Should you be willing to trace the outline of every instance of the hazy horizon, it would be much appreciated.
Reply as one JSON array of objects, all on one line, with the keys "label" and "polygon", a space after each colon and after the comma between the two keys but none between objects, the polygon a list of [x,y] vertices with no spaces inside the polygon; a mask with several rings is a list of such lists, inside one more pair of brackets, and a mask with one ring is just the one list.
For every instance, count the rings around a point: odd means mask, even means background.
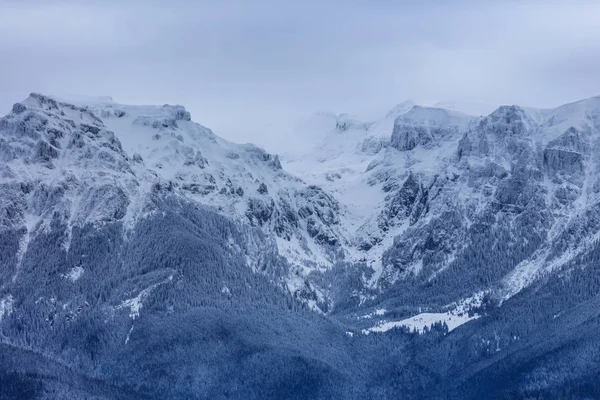
[{"label": "hazy horizon", "polygon": [[252,142],[272,149],[288,139],[290,130],[297,121],[320,111],[352,114],[364,119],[375,119],[406,99],[517,104],[535,107],[552,107],[600,94],[600,78],[595,69],[600,57],[600,29],[594,16],[599,15],[600,4],[591,1],[547,2],[542,6],[536,1],[479,2],[465,1],[459,4],[436,1],[426,3],[386,2],[367,4],[359,1],[282,3],[264,0],[250,4],[239,1],[126,2],[16,1],[0,1],[0,51],[4,57],[0,69],[0,112],[7,112],[12,104],[33,91],[54,95],[77,94],[93,96],[112,96],[116,102],[135,104],[184,104],[195,120],[213,129],[219,135],[236,142]]}]

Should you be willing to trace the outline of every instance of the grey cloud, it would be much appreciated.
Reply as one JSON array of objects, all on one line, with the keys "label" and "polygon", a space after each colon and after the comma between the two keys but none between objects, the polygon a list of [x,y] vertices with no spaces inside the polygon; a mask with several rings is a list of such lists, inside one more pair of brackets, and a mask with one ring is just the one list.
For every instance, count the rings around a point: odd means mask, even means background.
[{"label": "grey cloud", "polygon": [[17,94],[33,91],[113,96],[117,101],[135,103],[180,103],[189,108],[195,119],[234,141],[252,141],[268,147],[277,147],[298,118],[322,109],[351,113],[368,118],[384,114],[393,105],[408,98],[474,101],[551,106],[600,93],[600,76],[593,71],[600,58],[600,28],[596,20],[600,5],[591,1],[556,2],[520,1],[403,2],[325,1],[155,1],[113,1],[0,1],[0,110],[7,110]]}]

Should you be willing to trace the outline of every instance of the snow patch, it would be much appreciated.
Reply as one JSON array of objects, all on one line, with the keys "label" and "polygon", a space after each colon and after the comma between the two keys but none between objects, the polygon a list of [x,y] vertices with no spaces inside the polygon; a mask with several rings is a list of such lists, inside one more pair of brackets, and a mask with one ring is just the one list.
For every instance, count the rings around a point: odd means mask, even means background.
[{"label": "snow patch", "polygon": [[130,336],[134,328],[134,324],[133,323],[129,331],[128,332],[128,333],[125,340],[125,344],[127,344],[129,342],[130,338]]},{"label": "snow patch", "polygon": [[12,296],[12,295],[9,294],[0,300],[0,323],[4,317],[9,315],[12,313],[14,300]]},{"label": "snow patch", "polygon": [[71,281],[72,282],[76,282],[82,275],[84,271],[84,268],[80,266],[76,266],[71,269],[67,274],[63,274],[62,277]]},{"label": "snow patch", "polygon": [[357,317],[360,319],[370,319],[374,317],[375,316],[384,316],[387,311],[386,309],[380,308],[382,309],[377,309],[371,313],[361,316]]},{"label": "snow patch", "polygon": [[480,315],[476,314],[469,315],[469,310],[482,304],[484,292],[479,292],[472,296],[447,306],[445,306],[452,309],[446,312],[440,313],[422,313],[406,319],[398,321],[382,321],[373,327],[361,330],[363,334],[367,335],[373,332],[378,333],[382,333],[398,327],[405,327],[414,332],[423,333],[435,323],[446,323],[449,332],[470,321],[480,318]]},{"label": "snow patch", "polygon": [[139,317],[140,310],[143,306],[143,302],[151,293],[154,289],[160,285],[173,281],[173,277],[171,274],[168,278],[147,288],[142,290],[136,297],[124,301],[119,305],[114,308],[118,309],[129,308],[130,310],[130,317],[134,320]]},{"label": "snow patch", "polygon": [[452,312],[447,312],[445,313],[422,313],[401,321],[384,321],[371,328],[362,330],[363,334],[368,334],[372,332],[382,333],[397,327],[406,327],[410,330],[422,333],[436,323],[446,323],[448,327],[448,331],[451,331],[469,321],[479,318],[479,315],[468,316],[468,314],[464,314],[458,315]]}]

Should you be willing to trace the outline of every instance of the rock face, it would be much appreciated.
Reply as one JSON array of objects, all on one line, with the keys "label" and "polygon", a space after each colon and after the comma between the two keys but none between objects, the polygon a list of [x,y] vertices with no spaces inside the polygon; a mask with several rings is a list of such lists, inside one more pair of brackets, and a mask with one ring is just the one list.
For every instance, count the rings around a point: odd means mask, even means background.
[{"label": "rock face", "polygon": [[418,146],[429,147],[439,145],[439,142],[457,135],[462,128],[468,123],[468,117],[447,110],[414,106],[407,113],[396,118],[391,138],[391,146],[401,151],[408,151],[413,149]]}]

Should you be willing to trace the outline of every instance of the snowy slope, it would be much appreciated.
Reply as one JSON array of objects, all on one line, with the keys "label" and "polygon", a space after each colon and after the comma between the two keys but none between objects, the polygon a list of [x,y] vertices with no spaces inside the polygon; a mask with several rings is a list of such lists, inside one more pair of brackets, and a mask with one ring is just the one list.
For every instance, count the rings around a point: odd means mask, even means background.
[{"label": "snowy slope", "polygon": [[[594,98],[548,110],[501,106],[485,117],[461,113],[458,106],[426,107],[407,102],[398,105],[379,121],[364,122],[348,115],[321,114],[303,124],[308,144],[313,137],[315,143],[280,158],[252,145],[230,143],[194,121],[183,106],[135,106],[118,104],[109,98],[63,101],[34,93],[0,121],[2,205],[2,225],[22,228],[17,259],[27,252],[29,242],[60,214],[70,233],[74,227],[121,219],[129,229],[154,212],[150,199],[160,192],[210,207],[239,224],[262,230],[269,242],[249,236],[245,245],[247,264],[256,271],[262,271],[266,252],[275,251],[287,260],[286,275],[274,278],[316,309],[333,310],[340,303],[372,308],[384,303],[387,310],[415,316],[424,307],[429,322],[435,316],[456,315],[451,304],[462,304],[481,291],[505,300],[584,254],[600,236],[600,218],[594,208],[600,202],[598,173],[600,98]],[[364,267],[351,286],[338,289],[336,270],[350,266]],[[86,273],[85,268],[64,272],[65,278],[74,282]],[[12,278],[19,277],[19,261]],[[61,245],[69,247],[69,236]]]},{"label": "snowy slope", "polygon": [[[389,203],[386,199],[395,186],[413,170],[420,172],[426,179],[430,179],[447,166],[455,156],[455,150],[462,133],[467,129],[473,118],[456,112],[417,106],[408,103],[397,106],[381,121],[370,123],[358,123],[341,129],[338,121],[335,128],[323,132],[324,139],[308,155],[285,158],[285,168],[295,173],[308,182],[318,184],[333,194],[350,212],[345,222],[348,231],[353,233],[354,245],[352,249],[354,261],[365,260],[372,265],[380,264],[383,251],[391,245],[391,241],[407,227],[402,225],[395,226],[385,238],[377,237],[377,246],[361,252],[360,248],[365,246],[364,240],[371,236],[380,236],[379,217]],[[406,142],[412,128],[422,126],[439,130],[444,134],[425,146],[412,147],[410,152],[403,151],[401,140]]]},{"label": "snowy slope", "polygon": [[[150,200],[155,193],[166,193],[210,207],[242,224],[262,229],[290,264],[290,275],[283,278],[292,292],[303,291],[309,297],[319,297],[305,280],[311,270],[328,268],[346,241],[338,220],[345,212],[334,199],[318,187],[308,185],[283,170],[278,158],[251,144],[235,144],[218,137],[209,129],[192,121],[189,113],[182,106],[131,106],[115,103],[110,98],[96,99],[78,98],[73,101],[64,101],[34,93],[24,101],[15,105],[11,113],[1,120],[1,184],[8,189],[1,196],[3,209],[16,208],[3,221],[5,226],[22,226],[25,231],[19,254],[25,254],[30,239],[51,222],[58,211],[70,230],[78,226],[121,218],[130,230],[142,219],[153,212]],[[263,248],[256,242],[254,254],[247,254],[250,267],[260,270]],[[21,199],[21,187],[29,188]]]},{"label": "snowy slope", "polygon": [[[386,288],[403,287],[409,292],[428,282],[447,281],[455,273],[466,274],[465,265],[472,265],[475,274],[489,283],[481,285],[469,277],[459,284],[452,282],[454,288],[466,287],[449,298],[458,303],[483,290],[506,299],[582,254],[600,237],[600,227],[594,208],[599,201],[598,158],[600,117],[599,98],[593,98],[552,109],[538,109],[502,106],[485,116],[477,116],[476,110],[486,110],[485,104],[478,108],[462,105],[471,115],[457,111],[461,106],[440,102],[436,107],[422,107],[409,102],[397,106],[381,121],[365,122],[330,116],[328,126],[321,125],[321,138],[306,154],[288,154],[283,157],[284,168],[332,193],[349,212],[343,222],[350,238],[349,254],[354,262],[364,262],[374,271],[370,277],[365,277],[365,287],[375,288],[385,298]],[[496,254],[497,267],[490,265],[476,243],[489,254]],[[514,259],[500,260],[512,246]],[[403,322],[391,324],[414,326]]]}]

